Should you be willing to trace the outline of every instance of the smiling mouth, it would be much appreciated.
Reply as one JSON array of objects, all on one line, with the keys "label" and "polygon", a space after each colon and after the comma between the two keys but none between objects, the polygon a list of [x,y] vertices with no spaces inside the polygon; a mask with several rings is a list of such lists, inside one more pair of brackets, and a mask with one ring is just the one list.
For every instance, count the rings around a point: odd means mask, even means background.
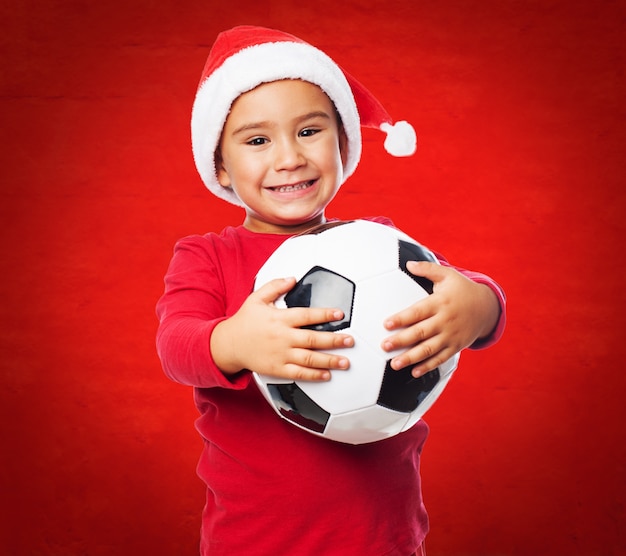
[{"label": "smiling mouth", "polygon": [[295,184],[289,185],[285,185],[269,188],[273,191],[281,193],[293,192],[309,188],[315,183],[315,180],[309,180],[311,181],[306,181]]}]

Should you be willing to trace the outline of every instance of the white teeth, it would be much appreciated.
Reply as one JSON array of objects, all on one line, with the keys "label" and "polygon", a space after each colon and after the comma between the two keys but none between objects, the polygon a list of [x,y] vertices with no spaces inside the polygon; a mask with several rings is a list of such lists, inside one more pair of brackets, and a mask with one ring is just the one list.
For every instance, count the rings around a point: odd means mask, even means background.
[{"label": "white teeth", "polygon": [[311,182],[302,182],[297,184],[278,187],[279,188],[274,188],[274,190],[282,193],[283,192],[287,192],[296,191],[307,188],[311,185]]}]

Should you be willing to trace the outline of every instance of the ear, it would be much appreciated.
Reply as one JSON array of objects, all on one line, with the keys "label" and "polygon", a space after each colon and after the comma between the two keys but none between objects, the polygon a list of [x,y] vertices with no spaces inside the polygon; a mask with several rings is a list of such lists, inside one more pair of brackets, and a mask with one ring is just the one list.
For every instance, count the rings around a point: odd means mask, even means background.
[{"label": "ear", "polygon": [[348,139],[344,129],[343,125],[339,125],[339,146],[342,163],[344,170],[346,165],[348,157]]},{"label": "ear", "polygon": [[228,173],[224,166],[223,161],[219,148],[215,155],[215,162],[216,174],[219,184],[223,187],[227,188],[231,187],[231,181]]},{"label": "ear", "polygon": [[231,181],[229,176],[226,170],[222,167],[218,167],[217,170],[217,175],[218,181],[221,186],[226,188],[230,188],[231,186]]}]

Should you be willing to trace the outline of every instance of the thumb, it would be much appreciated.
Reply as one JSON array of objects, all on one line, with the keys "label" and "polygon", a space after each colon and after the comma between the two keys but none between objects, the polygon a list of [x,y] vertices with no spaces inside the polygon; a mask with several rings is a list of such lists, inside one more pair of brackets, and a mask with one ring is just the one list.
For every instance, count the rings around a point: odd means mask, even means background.
[{"label": "thumb", "polygon": [[445,271],[441,264],[424,261],[407,261],[406,267],[409,272],[415,276],[421,277],[425,278],[433,283],[437,283],[441,281],[445,278]]},{"label": "thumb", "polygon": [[296,282],[296,278],[290,277],[288,278],[282,278],[274,279],[264,285],[256,291],[262,301],[269,304],[275,302],[280,296],[285,294],[293,288]]}]

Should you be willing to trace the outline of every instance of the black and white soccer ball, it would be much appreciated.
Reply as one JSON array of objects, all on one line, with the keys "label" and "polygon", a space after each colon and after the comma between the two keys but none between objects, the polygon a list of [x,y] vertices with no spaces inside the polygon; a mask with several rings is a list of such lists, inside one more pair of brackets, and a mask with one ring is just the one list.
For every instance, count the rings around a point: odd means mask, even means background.
[{"label": "black and white soccer ball", "polygon": [[428,279],[413,276],[406,268],[407,260],[438,262],[432,252],[399,230],[382,224],[364,220],[329,222],[286,240],[270,257],[256,275],[255,290],[275,278],[295,276],[298,282],[293,289],[276,301],[276,307],[338,307],[344,311],[344,320],[311,326],[315,330],[342,331],[355,337],[354,347],[328,351],[339,353],[350,358],[350,369],[333,372],[331,380],[326,382],[294,381],[254,374],[256,382],[264,396],[278,414],[291,423],[315,435],[350,444],[361,444],[382,440],[412,428],[442,393],[457,366],[458,354],[435,369],[418,378],[411,377],[411,367],[395,371],[390,366],[391,359],[401,352],[385,352],[380,345],[390,333],[382,326],[386,318],[432,293],[433,284]]}]

